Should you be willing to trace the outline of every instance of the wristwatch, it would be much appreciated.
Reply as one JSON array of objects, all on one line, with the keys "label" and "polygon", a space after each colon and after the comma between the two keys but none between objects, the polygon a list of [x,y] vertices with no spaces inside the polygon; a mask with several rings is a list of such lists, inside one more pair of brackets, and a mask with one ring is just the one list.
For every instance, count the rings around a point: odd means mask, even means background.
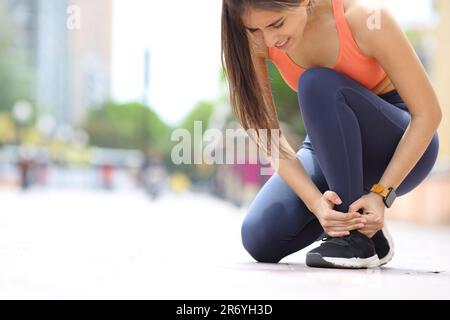
[{"label": "wristwatch", "polygon": [[390,208],[392,205],[397,196],[394,188],[390,187],[388,188],[381,184],[374,184],[371,190],[370,191],[378,194],[382,196],[383,197],[383,201],[387,208]]}]

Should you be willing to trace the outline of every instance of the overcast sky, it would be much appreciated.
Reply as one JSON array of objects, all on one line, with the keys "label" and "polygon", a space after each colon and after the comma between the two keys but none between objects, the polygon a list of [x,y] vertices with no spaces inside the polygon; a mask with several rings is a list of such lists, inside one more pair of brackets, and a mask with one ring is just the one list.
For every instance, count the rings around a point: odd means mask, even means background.
[{"label": "overcast sky", "polygon": [[[175,125],[187,114],[198,101],[212,99],[218,96],[218,78],[220,67],[220,28],[221,0],[173,0],[167,1],[145,0],[114,0],[113,33],[113,75],[112,92],[115,99],[121,102],[142,100],[144,75],[143,71],[145,47],[151,51],[149,101],[154,110],[169,124]],[[427,24],[432,19],[431,0],[384,0],[401,24],[416,23]]]}]

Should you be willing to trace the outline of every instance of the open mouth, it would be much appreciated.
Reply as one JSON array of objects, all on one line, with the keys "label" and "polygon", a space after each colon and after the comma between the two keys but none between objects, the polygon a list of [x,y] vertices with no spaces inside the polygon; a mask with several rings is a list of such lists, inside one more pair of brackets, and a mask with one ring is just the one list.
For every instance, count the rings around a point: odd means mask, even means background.
[{"label": "open mouth", "polygon": [[287,44],[288,44],[290,40],[288,37],[288,39],[280,43],[275,45],[276,48],[281,49],[285,49],[287,48]]}]

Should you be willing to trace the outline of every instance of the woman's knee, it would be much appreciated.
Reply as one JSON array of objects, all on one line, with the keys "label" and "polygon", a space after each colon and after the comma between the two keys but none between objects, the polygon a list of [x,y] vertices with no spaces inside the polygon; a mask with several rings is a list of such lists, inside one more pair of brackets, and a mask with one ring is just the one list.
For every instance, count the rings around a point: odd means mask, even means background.
[{"label": "woman's knee", "polygon": [[258,262],[278,263],[281,259],[275,248],[275,240],[271,236],[267,224],[271,222],[262,219],[262,217],[256,218],[253,212],[249,211],[241,226],[241,237],[243,246],[248,253]]},{"label": "woman's knee", "polygon": [[342,74],[338,72],[333,69],[324,67],[317,67],[306,70],[300,77],[298,83],[298,94],[319,94],[323,95],[324,91],[334,89],[338,85],[342,83],[345,78]]},{"label": "woman's knee", "polygon": [[324,113],[330,114],[327,110],[335,107],[334,99],[337,99],[337,94],[341,88],[345,87],[345,79],[343,75],[330,68],[319,67],[306,70],[300,78],[298,84],[298,94],[299,104],[303,117],[313,121],[313,119],[320,121],[324,121],[324,117],[320,116]]}]

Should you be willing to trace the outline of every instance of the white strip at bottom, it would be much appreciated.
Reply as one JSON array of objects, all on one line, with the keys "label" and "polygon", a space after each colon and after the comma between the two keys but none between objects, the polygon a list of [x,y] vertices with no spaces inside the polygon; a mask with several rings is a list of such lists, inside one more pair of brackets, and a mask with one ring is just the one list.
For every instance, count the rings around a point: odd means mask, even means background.
[{"label": "white strip at bottom", "polygon": [[380,264],[380,260],[379,260],[377,255],[367,258],[363,259],[359,258],[340,258],[322,257],[324,260],[336,266],[339,266],[349,268],[374,268],[379,266]]}]

